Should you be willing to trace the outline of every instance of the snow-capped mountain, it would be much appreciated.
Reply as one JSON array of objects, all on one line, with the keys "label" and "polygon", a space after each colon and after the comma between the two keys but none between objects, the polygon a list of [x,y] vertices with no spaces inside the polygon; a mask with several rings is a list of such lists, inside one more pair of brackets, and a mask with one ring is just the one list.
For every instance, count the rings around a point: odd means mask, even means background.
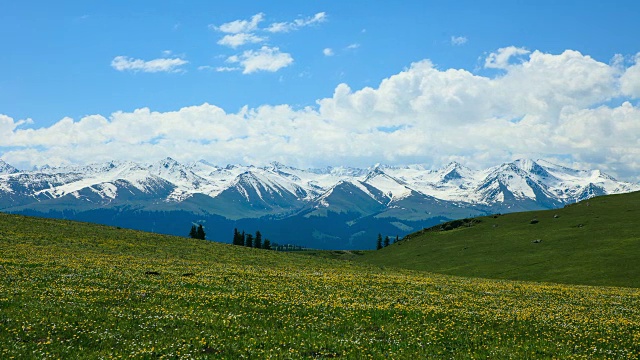
[{"label": "snow-capped mountain", "polygon": [[[43,167],[29,171],[20,171],[0,159],[0,211],[73,218],[117,225],[127,225],[126,221],[139,217],[152,221],[158,229],[170,228],[171,222],[158,224],[157,216],[178,216],[195,221],[199,219],[215,219],[223,228],[249,222],[258,226],[273,226],[283,242],[296,242],[282,227],[308,227],[308,237],[323,242],[320,246],[309,240],[306,245],[320,247],[341,247],[335,244],[329,246],[327,241],[346,245],[342,247],[361,247],[358,238],[377,226],[388,232],[396,231],[400,235],[443,220],[491,213],[553,208],[595,196],[640,190],[640,185],[617,180],[597,170],[577,170],[559,166],[543,160],[522,159],[481,170],[472,170],[458,163],[452,163],[440,169],[432,170],[423,165],[395,166],[376,165],[367,169],[347,168],[299,169],[275,162],[263,167],[236,165],[218,166],[202,161],[186,164],[168,158],[152,164],[116,161],[82,166]],[[161,230],[180,234],[186,225],[175,224],[176,230]],[[150,231],[157,229],[137,222],[134,226]],[[299,244],[307,241],[297,238]]]},{"label": "snow-capped mountain", "polygon": [[10,174],[19,172],[16,168],[8,164],[7,163],[0,159],[0,175],[5,174]]}]

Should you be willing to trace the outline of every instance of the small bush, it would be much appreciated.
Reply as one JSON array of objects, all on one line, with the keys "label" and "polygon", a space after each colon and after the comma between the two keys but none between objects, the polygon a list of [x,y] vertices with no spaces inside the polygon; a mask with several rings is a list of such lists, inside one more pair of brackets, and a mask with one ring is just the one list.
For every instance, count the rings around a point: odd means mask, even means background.
[{"label": "small bush", "polygon": [[530,222],[530,224],[536,224],[540,221],[537,219],[532,219]]}]

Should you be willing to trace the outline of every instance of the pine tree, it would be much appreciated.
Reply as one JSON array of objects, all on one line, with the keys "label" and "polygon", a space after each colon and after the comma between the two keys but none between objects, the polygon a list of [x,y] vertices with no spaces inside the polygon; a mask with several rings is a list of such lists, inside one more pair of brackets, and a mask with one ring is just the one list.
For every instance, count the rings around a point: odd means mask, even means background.
[{"label": "pine tree", "polygon": [[197,239],[205,240],[206,236],[206,233],[205,233],[202,225],[200,223],[197,229]]},{"label": "pine tree", "polygon": [[240,235],[237,228],[234,228],[233,242],[231,243],[234,245],[239,245]]},{"label": "pine tree", "polygon": [[246,234],[245,242],[245,246],[248,247],[252,247],[253,245],[253,235],[249,233],[250,234]]},{"label": "pine tree", "polygon": [[245,245],[244,234],[244,230],[241,234],[237,229],[234,229],[234,233],[233,244],[236,245],[243,246]]},{"label": "pine tree", "polygon": [[389,236],[386,236],[384,242],[384,247],[386,247],[390,245],[390,240]]},{"label": "pine tree", "polygon": [[197,230],[195,225],[192,225],[189,235],[190,238],[194,238],[194,240],[197,236]]},{"label": "pine tree", "polygon": [[394,243],[394,244],[398,242],[399,240],[399,238],[397,234],[393,243]]},{"label": "pine tree", "polygon": [[271,249],[271,244],[269,239],[265,239],[263,243],[263,244],[262,248],[266,250],[271,250],[272,248]]},{"label": "pine tree", "polygon": [[262,237],[260,231],[256,231],[256,233],[253,247],[258,249],[262,248]]},{"label": "pine tree", "polygon": [[380,234],[378,234],[377,242],[377,246],[376,248],[377,250],[382,249],[382,235]]}]

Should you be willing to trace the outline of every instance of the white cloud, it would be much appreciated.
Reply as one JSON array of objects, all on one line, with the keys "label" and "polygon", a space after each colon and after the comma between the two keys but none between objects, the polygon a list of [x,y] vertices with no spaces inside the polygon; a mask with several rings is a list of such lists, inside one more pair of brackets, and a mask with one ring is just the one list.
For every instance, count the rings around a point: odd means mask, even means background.
[{"label": "white cloud", "polygon": [[200,66],[199,65],[198,70],[203,71],[207,71],[226,72],[230,72],[243,70],[241,68],[237,67],[226,67],[222,66],[216,67],[208,65],[203,65],[205,66]]},{"label": "white cloud", "polygon": [[218,72],[228,72],[237,71],[241,70],[241,68],[235,67],[217,67],[214,69]]},{"label": "white cloud", "polygon": [[621,86],[621,90],[623,94],[637,98],[640,98],[640,52],[635,57],[635,64],[628,69],[620,79]]},{"label": "white cloud", "polygon": [[113,68],[119,71],[130,71],[137,72],[139,71],[152,73],[159,72],[177,72],[182,71],[181,66],[187,64],[188,61],[178,58],[162,58],[146,61],[140,59],[136,59],[125,56],[117,56],[112,60],[111,65]]},{"label": "white cloud", "polygon": [[463,45],[467,43],[468,41],[468,39],[466,37],[462,36],[451,36],[451,44],[455,46]]},{"label": "white cloud", "polygon": [[295,31],[308,26],[326,21],[327,17],[326,13],[321,12],[310,17],[297,19],[291,22],[283,22],[273,23],[266,28],[260,28],[259,25],[264,19],[264,13],[255,14],[250,20],[237,20],[223,24],[219,26],[209,25],[209,28],[216,31],[222,32],[227,34],[217,42],[219,45],[228,46],[234,48],[247,44],[263,43],[269,39],[264,36],[259,36],[254,33],[263,31],[274,33],[281,33]]},{"label": "white cloud", "polygon": [[264,20],[264,13],[259,13],[252,16],[250,20],[236,20],[231,22],[225,23],[219,26],[209,25],[211,29],[226,33],[234,34],[239,33],[247,33],[255,31],[258,27],[259,23]]},{"label": "white cloud", "polygon": [[531,52],[523,48],[519,48],[514,46],[504,48],[500,48],[496,53],[492,53],[486,58],[485,63],[485,67],[488,68],[505,69],[510,66],[510,59],[516,56],[529,54]]},{"label": "white cloud", "polygon": [[[421,61],[371,87],[353,90],[346,84],[338,84],[332,96],[318,100],[316,106],[299,109],[286,105],[266,105],[255,108],[246,107],[235,113],[228,113],[213,105],[205,104],[163,113],[144,108],[129,112],[116,112],[107,117],[94,115],[75,120],[66,117],[50,127],[40,128],[0,114],[0,147],[5,161],[23,167],[59,162],[76,162],[83,163],[116,159],[152,161],[168,155],[186,161],[203,158],[218,163],[247,163],[264,164],[275,158],[297,166],[349,165],[366,166],[379,162],[396,163],[424,163],[437,167],[454,159],[473,166],[482,167],[522,157],[560,159],[563,164],[597,168],[626,179],[640,180],[640,148],[637,137],[640,132],[640,107],[634,104],[640,96],[637,91],[637,62],[630,66],[605,64],[571,49],[557,54],[506,48],[491,55],[489,63],[505,71],[498,76],[480,76],[465,70],[438,69],[428,60]],[[246,73],[262,70],[273,72],[293,61],[276,48],[264,47],[258,51],[247,51],[231,60]],[[608,100],[623,96],[622,105],[608,105]],[[515,55],[520,56],[518,63],[510,60]]]},{"label": "white cloud", "polygon": [[239,55],[235,55],[228,58],[226,62],[240,64],[243,68],[243,74],[249,74],[260,71],[264,71],[275,72],[294,63],[290,54],[281,52],[277,47],[262,46],[259,50],[248,50]]},{"label": "white cloud", "polygon": [[323,49],[323,54],[326,56],[332,56],[334,55],[334,51],[330,48],[327,48]]},{"label": "white cloud", "polygon": [[240,46],[250,43],[259,43],[264,42],[267,38],[257,36],[253,34],[245,33],[238,33],[236,34],[232,34],[226,35],[217,42],[219,45],[228,46],[235,49]]},{"label": "white cloud", "polygon": [[315,24],[324,22],[327,20],[327,16],[325,12],[318,12],[314,16],[302,19],[297,19],[291,22],[285,22],[273,23],[268,27],[265,30],[273,33],[288,32],[300,29],[300,28]]},{"label": "white cloud", "polygon": [[346,48],[346,49],[351,50],[356,49],[360,47],[360,44],[356,43],[355,43],[348,45]]}]

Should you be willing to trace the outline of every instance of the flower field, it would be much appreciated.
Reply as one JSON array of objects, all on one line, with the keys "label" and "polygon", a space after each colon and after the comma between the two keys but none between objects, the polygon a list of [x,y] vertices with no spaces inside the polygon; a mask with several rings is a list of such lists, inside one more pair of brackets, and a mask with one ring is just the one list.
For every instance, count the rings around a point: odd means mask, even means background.
[{"label": "flower field", "polygon": [[636,359],[640,358],[640,290],[631,288],[594,287],[465,278],[353,264],[349,262],[274,252],[78,223],[0,215],[0,359],[47,358],[211,358],[243,359],[332,358],[356,359],[481,358],[572,358],[581,359],[604,358]]}]

